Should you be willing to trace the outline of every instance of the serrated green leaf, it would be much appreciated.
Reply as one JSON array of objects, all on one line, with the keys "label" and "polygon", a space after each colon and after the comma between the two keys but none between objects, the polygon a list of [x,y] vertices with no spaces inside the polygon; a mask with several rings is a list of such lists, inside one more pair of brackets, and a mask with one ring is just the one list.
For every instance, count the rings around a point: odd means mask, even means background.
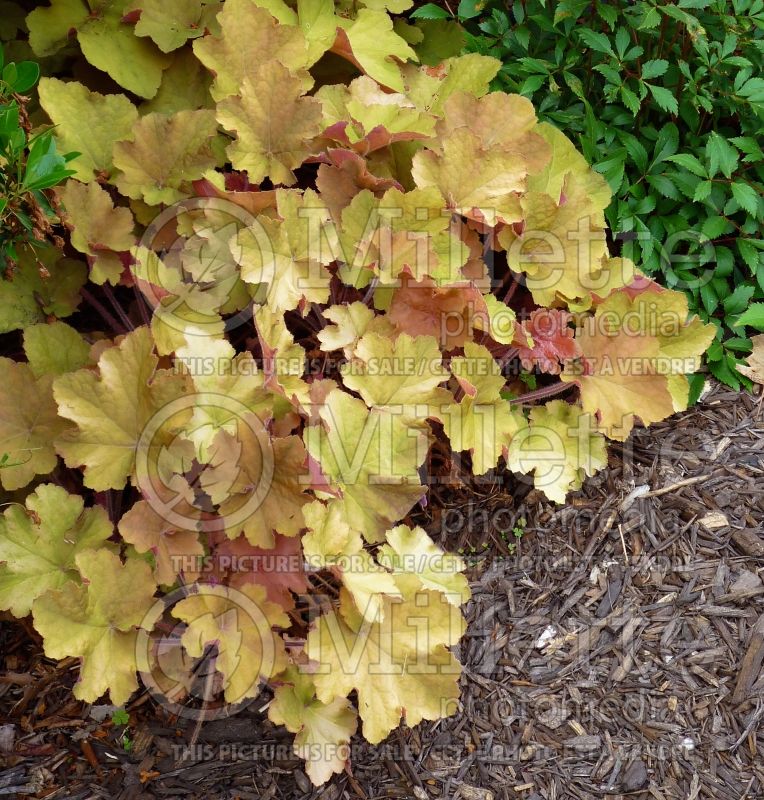
[{"label": "serrated green leaf", "polygon": [[737,152],[727,140],[714,131],[709,134],[705,150],[709,177],[714,177],[720,170],[725,177],[730,178],[737,166],[739,157]]},{"label": "serrated green leaf", "polygon": [[759,197],[757,192],[750,184],[740,181],[734,181],[731,186],[732,195],[739,205],[752,216],[757,216]]},{"label": "serrated green leaf", "polygon": [[[714,288],[711,284],[706,284],[700,287],[700,293],[703,305],[709,315],[713,314],[718,306],[719,302],[719,299]],[[710,358],[710,350],[707,357]]]},{"label": "serrated green leaf", "polygon": [[697,202],[705,201],[709,196],[713,187],[713,182],[709,180],[700,182],[696,188],[692,199]]},{"label": "serrated green leaf", "polygon": [[656,164],[667,159],[667,157],[677,152],[679,141],[679,134],[677,126],[673,123],[664,126],[659,130],[653,154],[654,164]]},{"label": "serrated green leaf", "polygon": [[620,94],[625,106],[636,116],[639,112],[641,105],[639,99],[633,91],[624,85],[620,89]]},{"label": "serrated green leaf", "polygon": [[593,69],[601,73],[612,85],[619,86],[621,82],[621,74],[617,68],[609,64],[598,64],[593,67]]},{"label": "serrated green leaf", "polygon": [[714,215],[706,218],[701,227],[701,232],[708,240],[713,240],[719,237],[725,230],[728,227],[729,223],[724,217],[718,215]]},{"label": "serrated green leaf", "polygon": [[751,271],[755,274],[759,265],[761,253],[751,241],[741,237],[737,239],[737,247],[741,257]]},{"label": "serrated green leaf", "polygon": [[744,162],[752,162],[764,160],[764,154],[755,138],[750,136],[731,137],[730,141],[733,142],[738,149],[745,154]]},{"label": "serrated green leaf", "polygon": [[705,168],[701,162],[694,155],[687,153],[681,153],[679,154],[668,156],[666,160],[671,161],[688,170],[699,177],[706,177],[707,173]]},{"label": "serrated green leaf", "polygon": [[759,330],[764,331],[764,303],[754,303],[734,322],[735,326],[749,326]]},{"label": "serrated green leaf", "polygon": [[709,370],[718,380],[736,390],[740,389],[740,383],[739,374],[736,370],[736,361],[731,355],[717,361],[709,362]]},{"label": "serrated green leaf", "polygon": [[619,55],[622,59],[630,43],[631,39],[630,35],[627,29],[621,26],[616,33],[615,40],[616,48]]},{"label": "serrated green leaf", "polygon": [[661,21],[660,15],[656,7],[649,7],[639,24],[638,29],[641,30],[649,30],[653,29],[659,25]]},{"label": "serrated green leaf", "polygon": [[634,136],[625,133],[621,135],[621,140],[630,157],[641,173],[646,172],[648,160],[648,155],[647,151],[641,142]]},{"label": "serrated green leaf", "polygon": [[733,293],[724,299],[723,304],[725,312],[729,315],[741,314],[745,309],[755,290],[755,286],[742,285],[737,287]]},{"label": "serrated green leaf", "polygon": [[737,94],[745,98],[752,103],[764,103],[764,78],[754,77],[749,79],[741,86],[737,90]]},{"label": "serrated green leaf", "polygon": [[676,97],[668,89],[651,84],[645,83],[654,99],[660,108],[665,111],[674,115],[678,114],[678,103]]},{"label": "serrated green leaf", "polygon": [[605,34],[597,32],[585,27],[577,31],[578,35],[585,45],[591,49],[615,57],[615,52],[614,52],[609,39]]},{"label": "serrated green leaf", "polygon": [[654,59],[643,62],[641,76],[643,80],[646,80],[662,76],[668,70],[668,61],[664,59]]},{"label": "serrated green leaf", "polygon": [[677,200],[681,197],[680,193],[670,178],[665,175],[648,175],[647,180],[648,184],[662,195],[670,199]]}]

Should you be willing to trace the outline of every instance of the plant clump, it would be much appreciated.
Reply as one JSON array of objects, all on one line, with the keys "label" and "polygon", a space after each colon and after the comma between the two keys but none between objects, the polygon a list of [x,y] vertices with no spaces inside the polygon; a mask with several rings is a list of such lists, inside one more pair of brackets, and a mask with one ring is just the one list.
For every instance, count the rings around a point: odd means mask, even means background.
[{"label": "plant clump", "polygon": [[8,286],[40,312],[5,324],[23,330],[24,359],[2,359],[0,445],[9,455],[0,479],[15,501],[0,519],[0,607],[31,616],[49,657],[81,659],[75,697],[91,702],[107,692],[121,707],[142,682],[175,714],[195,714],[194,677],[201,662],[212,664],[202,713],[232,712],[271,686],[270,720],[288,727],[316,785],[342,770],[357,726],[369,742],[379,742],[404,719],[409,725],[455,712],[459,702],[457,646],[465,626],[460,607],[470,597],[463,559],[444,551],[414,518],[437,481],[508,470],[530,475],[537,488],[559,503],[605,463],[607,438],[623,441],[637,420],[649,425],[687,406],[688,381],[715,330],[689,315],[685,296],[659,287],[607,250],[605,214],[612,193],[560,130],[539,122],[527,98],[487,91],[501,64],[486,55],[462,55],[448,28],[389,16],[408,10],[410,1],[344,3],[260,0],[81,3],[58,0],[28,15],[31,45],[40,56],[70,50],[111,76],[124,93],[50,76],[42,79],[39,98],[60,148],[80,152],[56,198],[70,245],[52,253],[43,290],[22,270]]}]

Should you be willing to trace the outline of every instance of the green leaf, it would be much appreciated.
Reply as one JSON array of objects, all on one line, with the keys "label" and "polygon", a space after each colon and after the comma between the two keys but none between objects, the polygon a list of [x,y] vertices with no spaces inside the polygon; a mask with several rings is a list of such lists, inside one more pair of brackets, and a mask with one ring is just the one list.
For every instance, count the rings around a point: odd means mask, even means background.
[{"label": "green leaf", "polygon": [[698,202],[705,201],[710,195],[713,186],[713,182],[709,180],[698,183],[693,196],[693,201]]},{"label": "green leaf", "polygon": [[740,337],[733,337],[733,338],[725,340],[724,344],[725,348],[734,352],[738,352],[746,354],[751,352],[752,342],[750,338]]},{"label": "green leaf", "polygon": [[597,32],[583,26],[578,32],[580,38],[590,49],[616,57],[608,38],[605,34]]},{"label": "green leaf", "polygon": [[576,96],[582,99],[585,99],[584,94],[584,88],[580,79],[572,73],[568,71],[564,71],[563,76],[566,83]]},{"label": "green leaf", "polygon": [[4,141],[8,141],[14,133],[20,130],[20,122],[19,109],[16,103],[14,102],[4,107],[0,107],[0,144]]},{"label": "green leaf", "polygon": [[50,131],[49,131],[39,136],[33,143],[28,155],[23,184],[27,190],[37,190],[52,187],[68,176],[74,172],[66,169],[66,162],[62,156],[57,153],[56,144]]},{"label": "green leaf", "polygon": [[754,286],[744,284],[737,287],[733,293],[723,300],[723,305],[725,312],[729,315],[741,314],[745,309],[755,290]]},{"label": "green leaf", "polygon": [[750,162],[755,162],[760,160],[764,160],[764,154],[755,138],[748,136],[732,137],[729,141],[733,142],[738,149],[745,154],[743,161],[747,163]]},{"label": "green leaf", "polygon": [[764,331],[764,303],[753,303],[734,323],[735,327],[744,326],[748,326]]},{"label": "green leaf", "polygon": [[681,153],[667,157],[666,160],[671,161],[688,170],[699,177],[706,177],[706,170],[702,163],[693,155],[686,153]]},{"label": "green leaf", "polygon": [[476,17],[482,12],[485,2],[481,2],[481,0],[461,0],[458,7],[457,15],[459,19],[466,20]]},{"label": "green leaf", "polygon": [[618,30],[615,37],[616,47],[619,57],[622,59],[630,43],[631,39],[628,30],[622,26]]},{"label": "green leaf", "polygon": [[519,93],[526,96],[531,95],[547,82],[546,76],[540,75],[531,75],[524,81],[519,90]]},{"label": "green leaf", "polygon": [[655,28],[661,23],[661,17],[656,7],[648,7],[647,11],[638,26],[638,30],[650,30]]},{"label": "green leaf", "polygon": [[703,305],[709,315],[714,313],[719,303],[719,299],[713,286],[709,283],[701,286],[700,293]]},{"label": "green leaf", "polygon": [[677,152],[679,140],[679,135],[677,126],[672,122],[667,125],[661,127],[658,133],[654,150],[654,159],[653,163],[656,164],[667,159],[671,155]]},{"label": "green leaf", "polygon": [[656,86],[652,84],[645,83],[654,99],[660,108],[665,111],[675,116],[678,112],[678,103],[674,94],[667,89],[663,87]]},{"label": "green leaf", "polygon": [[608,25],[612,30],[618,18],[618,10],[604,3],[596,3],[597,12],[601,18],[605,20]]},{"label": "green leaf", "polygon": [[736,181],[731,184],[732,195],[739,205],[752,216],[756,216],[758,208],[758,193],[751,185],[741,181]]},{"label": "green leaf", "polygon": [[698,401],[705,387],[706,379],[704,373],[696,373],[687,376],[688,381],[690,386],[690,390],[688,400],[688,408],[694,406]]},{"label": "green leaf", "polygon": [[623,85],[620,89],[620,94],[625,106],[631,111],[634,116],[638,115],[641,105],[639,99],[633,91]]},{"label": "green leaf", "polygon": [[607,64],[598,64],[593,67],[593,69],[599,72],[612,84],[619,87],[621,83],[621,75],[618,69],[611,65]]},{"label": "green leaf", "polygon": [[739,374],[735,368],[736,361],[733,356],[728,356],[720,360],[709,363],[709,370],[718,380],[736,390],[740,388]]},{"label": "green leaf", "polygon": [[17,64],[16,69],[17,73],[14,81],[9,82],[12,84],[14,92],[18,94],[22,94],[32,88],[38,82],[40,75],[40,70],[39,65],[34,62],[26,61]]},{"label": "green leaf", "polygon": [[[556,25],[560,22],[566,19],[574,21],[578,19],[585,9],[591,6],[590,0],[561,0],[557,4],[554,15],[553,24]],[[544,6],[545,2],[540,2]]]},{"label": "green leaf", "polygon": [[128,713],[125,709],[118,708],[113,711],[111,718],[112,723],[116,726],[125,725],[129,725],[130,718]]},{"label": "green leaf", "polygon": [[662,76],[668,70],[668,61],[664,59],[654,59],[643,62],[641,76],[643,80],[651,79]]},{"label": "green leaf", "polygon": [[738,153],[727,140],[714,131],[709,134],[705,151],[709,177],[713,177],[720,171],[728,178],[730,178],[738,163]]},{"label": "green leaf", "polygon": [[638,201],[633,207],[633,214],[641,216],[648,214],[654,210],[656,206],[656,198],[652,195],[647,195],[647,196]]},{"label": "green leaf", "polygon": [[722,234],[729,224],[727,220],[723,217],[718,215],[714,215],[706,218],[701,227],[701,232],[707,239],[712,240],[716,239]]},{"label": "green leaf", "polygon": [[752,273],[756,273],[759,265],[760,253],[751,240],[742,237],[737,239],[737,246],[741,257],[746,264],[750,269]]},{"label": "green leaf", "polygon": [[738,95],[745,98],[752,103],[764,103],[764,78],[754,77],[746,81],[737,91]]},{"label": "green leaf", "polygon": [[426,19],[430,20],[441,19],[449,19],[450,17],[449,13],[443,8],[433,3],[428,3],[420,7],[410,14],[410,18],[417,19]]},{"label": "green leaf", "polygon": [[679,199],[681,195],[674,184],[668,176],[664,175],[648,175],[647,180],[648,184],[662,195],[670,199],[677,200]]},{"label": "green leaf", "polygon": [[629,155],[632,160],[642,174],[647,170],[648,156],[647,150],[636,137],[629,134],[623,133],[621,136],[621,140]]}]

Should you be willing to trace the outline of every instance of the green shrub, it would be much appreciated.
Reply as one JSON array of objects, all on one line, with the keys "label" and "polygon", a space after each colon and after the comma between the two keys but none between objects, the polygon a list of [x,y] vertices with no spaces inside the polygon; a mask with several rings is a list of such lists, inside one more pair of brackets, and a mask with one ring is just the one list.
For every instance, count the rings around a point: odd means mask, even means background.
[{"label": "green shrub", "polygon": [[[462,1],[456,13],[469,31],[467,49],[500,58],[504,64],[494,87],[531,97],[540,115],[574,137],[584,154],[607,179],[615,195],[606,215],[624,254],[665,285],[688,291],[693,311],[719,325],[718,337],[708,354],[708,366],[715,376],[733,387],[740,384],[735,362],[752,347],[744,326],[734,325],[750,303],[764,298],[764,198],[764,156],[761,149],[764,114],[764,79],[761,74],[764,46],[764,0],[710,0],[583,2],[579,0],[526,0],[509,3]],[[431,3],[415,12],[416,16],[443,17],[449,14]]]},{"label": "green shrub", "polygon": [[54,186],[73,173],[65,165],[75,154],[63,156],[58,153],[52,132],[46,132],[30,137],[26,106],[27,98],[23,95],[35,86],[41,74],[38,65],[30,61],[5,63],[3,48],[0,44],[0,265],[4,273],[7,264],[17,260],[17,247],[22,241],[40,245],[52,233],[50,221],[54,214],[43,191]]}]

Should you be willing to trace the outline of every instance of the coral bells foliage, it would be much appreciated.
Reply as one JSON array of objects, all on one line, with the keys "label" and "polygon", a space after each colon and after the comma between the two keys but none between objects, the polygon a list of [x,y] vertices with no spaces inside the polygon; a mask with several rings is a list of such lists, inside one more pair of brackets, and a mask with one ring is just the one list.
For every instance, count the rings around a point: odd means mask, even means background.
[{"label": "coral bells foliage", "polygon": [[[2,285],[4,330],[23,328],[24,360],[2,359],[2,486],[17,493],[0,522],[0,607],[32,617],[49,657],[82,660],[75,696],[92,702],[105,693],[123,705],[142,682],[180,714],[220,701],[234,710],[271,685],[270,718],[296,734],[295,744],[316,784],[343,769],[357,725],[370,742],[380,742],[404,717],[409,726],[457,710],[459,667],[454,651],[465,626],[459,607],[470,597],[462,560],[444,552],[419,525],[432,483],[505,469],[530,475],[538,489],[559,503],[606,462],[606,437],[624,440],[637,420],[648,425],[686,407],[689,373],[713,337],[713,328],[689,319],[685,296],[661,289],[607,250],[604,213],[611,192],[561,132],[538,121],[528,99],[487,91],[500,63],[480,55],[433,57],[444,30],[389,17],[407,10],[408,1],[354,3],[261,1],[90,3],[55,0],[28,16],[31,44],[40,56],[73,47],[126,90],[107,94],[77,82],[43,77],[39,96],[61,150],[78,152],[72,178],[55,193],[61,224],[70,231],[66,254],[50,251],[43,278],[33,258],[21,256],[13,281]],[[193,692],[200,661],[211,676],[201,698]]]}]

